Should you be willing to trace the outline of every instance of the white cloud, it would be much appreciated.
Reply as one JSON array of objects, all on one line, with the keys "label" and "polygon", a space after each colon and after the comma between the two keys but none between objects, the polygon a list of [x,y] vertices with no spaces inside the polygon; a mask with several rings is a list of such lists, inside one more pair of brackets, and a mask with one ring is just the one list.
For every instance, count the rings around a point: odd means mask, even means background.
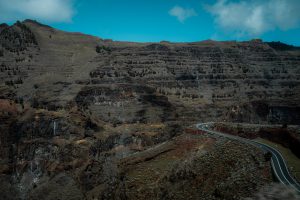
[{"label": "white cloud", "polygon": [[11,22],[17,20],[22,20],[28,18],[38,20],[49,22],[68,22],[72,21],[72,18],[74,14],[74,0],[0,0],[0,14],[1,12],[0,19],[2,21]]},{"label": "white cloud", "polygon": [[239,36],[258,36],[264,33],[275,29],[286,30],[298,27],[300,23],[300,0],[252,0],[244,1],[246,0],[233,1],[223,0],[219,0],[213,5],[206,8],[214,17],[216,23],[219,27],[228,32],[233,32]]},{"label": "white cloud", "polygon": [[169,15],[176,17],[181,23],[184,23],[185,20],[191,17],[196,16],[197,16],[197,14],[195,10],[193,9],[186,8],[188,9],[186,9],[179,6],[177,6],[173,7],[169,12]]}]

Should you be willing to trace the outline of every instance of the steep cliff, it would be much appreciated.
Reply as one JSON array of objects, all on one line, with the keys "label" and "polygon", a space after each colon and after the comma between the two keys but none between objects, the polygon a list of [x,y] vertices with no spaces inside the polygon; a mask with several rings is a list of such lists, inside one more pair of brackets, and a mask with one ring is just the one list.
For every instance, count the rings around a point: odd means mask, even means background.
[{"label": "steep cliff", "polygon": [[[185,190],[190,189],[191,198],[218,199],[235,199],[248,196],[264,184],[271,180],[269,161],[264,159],[263,152],[249,147],[236,148],[240,145],[216,138],[212,140],[205,134],[197,137],[192,134],[184,134],[184,128],[198,121],[227,121],[257,123],[277,123],[300,124],[300,67],[300,52],[298,48],[275,43],[265,43],[259,39],[246,42],[226,42],[206,41],[191,43],[135,43],[106,40],[79,33],[67,33],[31,20],[26,20],[10,26],[4,24],[0,25],[0,98],[1,140],[0,189],[7,198],[55,199],[60,194],[65,199],[70,198],[69,193],[74,193],[73,199],[113,198],[118,199],[130,198],[134,199],[145,198],[145,194],[160,194],[154,198],[186,198]],[[152,166],[157,169],[157,174],[142,174]],[[198,192],[194,189],[197,185],[208,193]],[[129,191],[134,188],[141,188],[135,195]],[[146,178],[158,183],[154,188]],[[225,164],[229,166],[226,172],[221,167]],[[206,168],[211,165],[215,166],[212,172]],[[218,178],[210,177],[209,173],[217,174]],[[191,188],[186,188],[188,183],[193,183]],[[204,164],[197,166],[198,160]],[[210,180],[205,185],[203,180]],[[190,144],[194,148],[187,148]],[[229,156],[222,156],[224,152]]]}]

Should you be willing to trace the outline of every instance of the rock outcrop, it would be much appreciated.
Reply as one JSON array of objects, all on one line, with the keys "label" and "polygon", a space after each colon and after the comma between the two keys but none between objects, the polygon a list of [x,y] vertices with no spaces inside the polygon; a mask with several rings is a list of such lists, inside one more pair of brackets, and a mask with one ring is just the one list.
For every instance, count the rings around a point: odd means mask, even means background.
[{"label": "rock outcrop", "polygon": [[259,40],[244,42],[223,42],[207,41],[191,43],[142,43],[116,42],[78,33],[67,33],[31,20],[26,20],[9,26],[5,24],[0,24],[0,160],[0,191],[6,199],[86,199],[160,199],[236,199],[249,196],[260,187],[271,181],[270,165],[261,151],[219,138],[212,138],[204,133],[184,133],[184,128],[198,121],[221,121],[300,124],[299,100],[300,94],[300,52],[298,48],[284,45],[280,43],[265,43]]}]

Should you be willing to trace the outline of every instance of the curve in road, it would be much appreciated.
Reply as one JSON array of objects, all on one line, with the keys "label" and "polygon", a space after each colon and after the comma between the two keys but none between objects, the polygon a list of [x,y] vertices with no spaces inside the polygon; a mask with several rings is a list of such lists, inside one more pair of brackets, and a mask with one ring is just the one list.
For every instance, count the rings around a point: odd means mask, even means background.
[{"label": "curve in road", "polygon": [[216,135],[234,140],[236,140],[243,143],[249,144],[271,153],[272,157],[271,158],[271,165],[277,179],[283,184],[293,187],[299,194],[300,192],[300,185],[293,177],[290,173],[288,169],[287,165],[282,155],[282,154],[272,147],[268,145],[255,141],[240,137],[226,134],[221,132],[213,131],[209,129],[213,122],[208,122],[210,123],[200,123],[195,126],[200,130],[207,132],[207,133]]}]

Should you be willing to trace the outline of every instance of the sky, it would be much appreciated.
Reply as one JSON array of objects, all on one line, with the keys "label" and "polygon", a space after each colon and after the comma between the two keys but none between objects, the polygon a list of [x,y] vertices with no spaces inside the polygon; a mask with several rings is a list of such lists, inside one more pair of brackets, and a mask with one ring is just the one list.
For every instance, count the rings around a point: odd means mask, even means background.
[{"label": "sky", "polygon": [[242,41],[256,38],[260,38],[266,41],[280,41],[293,45],[300,46],[300,0],[0,0],[0,23],[6,23],[11,24],[18,20],[33,19],[58,29],[73,32],[80,32],[96,36],[105,39],[111,39],[121,41],[150,42],[168,41],[175,42],[192,42],[205,40],[209,39],[221,41],[226,40],[235,40]]}]

